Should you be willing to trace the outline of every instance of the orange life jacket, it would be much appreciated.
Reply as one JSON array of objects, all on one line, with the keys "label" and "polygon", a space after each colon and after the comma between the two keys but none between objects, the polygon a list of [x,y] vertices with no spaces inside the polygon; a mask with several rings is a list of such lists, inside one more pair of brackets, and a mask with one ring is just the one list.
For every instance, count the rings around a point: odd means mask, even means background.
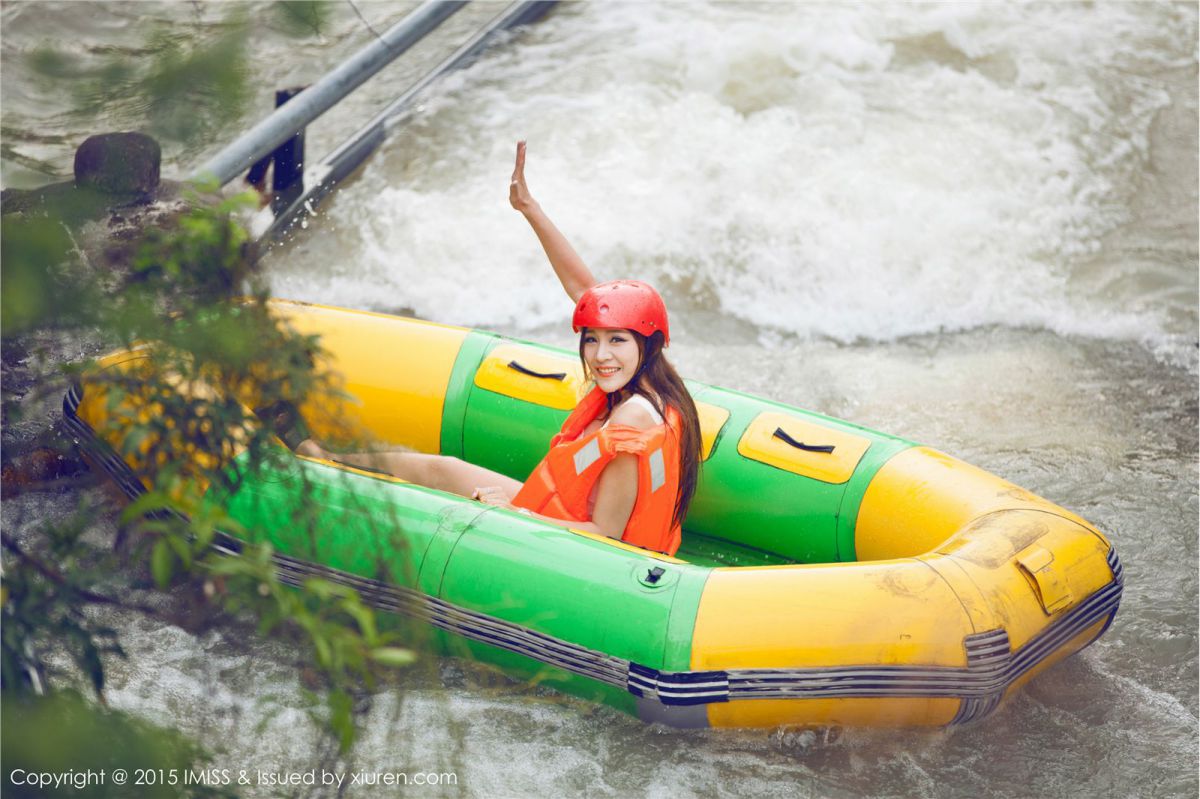
[{"label": "orange life jacket", "polygon": [[625,425],[610,425],[588,435],[581,435],[582,431],[606,409],[606,394],[598,387],[582,399],[564,423],[560,433],[552,438],[549,452],[534,470],[512,501],[513,505],[555,518],[578,521],[590,521],[589,497],[604,467],[619,454],[630,453],[638,457],[638,491],[635,503],[621,540],[637,546],[673,555],[680,545],[681,533],[679,526],[672,523],[680,476],[681,419],[674,407],[667,406],[664,422],[652,428],[641,429]]}]

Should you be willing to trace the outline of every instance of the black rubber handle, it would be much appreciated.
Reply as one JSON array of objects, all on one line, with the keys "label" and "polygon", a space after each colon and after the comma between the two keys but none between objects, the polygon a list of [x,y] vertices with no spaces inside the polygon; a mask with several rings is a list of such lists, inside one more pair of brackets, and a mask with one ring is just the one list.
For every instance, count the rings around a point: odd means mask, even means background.
[{"label": "black rubber handle", "polygon": [[830,454],[834,452],[835,445],[810,445],[795,440],[781,428],[777,428],[773,436],[781,439],[791,446],[804,451]]},{"label": "black rubber handle", "polygon": [[514,360],[508,363],[508,367],[524,374],[543,379],[551,379],[560,381],[565,380],[567,373],[540,373],[523,366]]}]

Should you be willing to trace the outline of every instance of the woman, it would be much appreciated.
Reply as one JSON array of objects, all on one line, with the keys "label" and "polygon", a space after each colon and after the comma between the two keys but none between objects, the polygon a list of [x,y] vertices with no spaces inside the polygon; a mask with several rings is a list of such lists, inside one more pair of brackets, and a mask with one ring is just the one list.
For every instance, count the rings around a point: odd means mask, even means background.
[{"label": "woman", "polygon": [[680,545],[680,526],[697,484],[701,444],[698,416],[694,404],[681,379],[661,352],[670,343],[667,313],[661,298],[651,286],[637,281],[614,281],[599,285],[586,265],[533,199],[524,178],[525,142],[519,142],[510,188],[510,204],[529,221],[564,288],[576,305],[572,328],[581,333],[579,352],[586,376],[595,384],[551,441],[551,450],[524,483],[453,457],[409,452],[330,454],[310,439],[297,446],[297,453],[381,470],[406,480],[511,509],[559,525],[616,538],[635,545],[673,555]]}]

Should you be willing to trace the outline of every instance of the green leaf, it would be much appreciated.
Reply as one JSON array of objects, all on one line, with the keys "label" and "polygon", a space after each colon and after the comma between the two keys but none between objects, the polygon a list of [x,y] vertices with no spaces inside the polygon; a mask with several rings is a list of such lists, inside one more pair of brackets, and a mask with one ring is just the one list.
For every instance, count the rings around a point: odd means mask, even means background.
[{"label": "green leaf", "polygon": [[379,647],[370,651],[370,657],[374,660],[386,666],[399,667],[407,666],[416,661],[416,654],[411,650],[395,647]]},{"label": "green leaf", "polygon": [[309,593],[318,599],[327,600],[332,596],[333,592],[334,584],[326,580],[318,578],[309,578],[304,581],[304,589]]},{"label": "green leaf", "polygon": [[361,604],[357,596],[342,603],[343,610],[355,620],[368,646],[376,644],[377,635],[373,612]]},{"label": "green leaf", "polygon": [[156,582],[161,589],[166,589],[171,581],[174,569],[174,558],[167,540],[160,538],[153,547],[151,558],[151,572]]},{"label": "green leaf", "polygon": [[347,752],[353,743],[355,735],[355,727],[353,717],[353,700],[344,690],[338,689],[330,692],[327,699],[330,712],[330,726],[339,737],[340,748],[342,752]]},{"label": "green leaf", "polygon": [[[0,268],[4,289],[0,302],[0,329],[5,337],[44,324],[52,324],[60,314],[70,315],[74,302],[55,283],[52,270],[66,258],[71,246],[69,236],[63,226],[54,220],[14,218],[10,215],[4,217],[0,234]],[[9,203],[6,197],[5,212],[9,211]]]},{"label": "green leaf", "polygon": [[249,572],[248,563],[239,556],[223,556],[207,561],[205,567],[211,575],[225,576],[231,576],[247,574]]},{"label": "green leaf", "polygon": [[185,569],[190,568],[192,560],[192,551],[187,541],[181,536],[168,534],[161,540],[165,540],[174,552]]},{"label": "green leaf", "polygon": [[317,654],[319,664],[325,669],[329,669],[332,662],[332,653],[328,642],[323,636],[318,633],[313,635],[311,639]]},{"label": "green leaf", "polygon": [[170,534],[177,530],[177,523],[164,519],[153,519],[139,521],[138,529],[141,533],[165,536]]},{"label": "green leaf", "polygon": [[125,454],[133,454],[138,453],[142,445],[151,434],[151,430],[143,427],[134,426],[127,434],[122,443],[122,449]]},{"label": "green leaf", "polygon": [[146,514],[168,508],[171,504],[169,497],[161,491],[148,491],[141,495],[123,510],[121,517],[121,523],[126,524],[137,519]]},{"label": "green leaf", "polygon": [[331,11],[331,4],[322,0],[288,0],[288,2],[276,2],[271,5],[286,33],[297,38],[321,34],[327,25]]},{"label": "green leaf", "polygon": [[356,597],[354,590],[347,586],[320,578],[309,578],[304,581],[304,586],[306,591],[319,599],[326,600],[337,598],[343,598]]}]

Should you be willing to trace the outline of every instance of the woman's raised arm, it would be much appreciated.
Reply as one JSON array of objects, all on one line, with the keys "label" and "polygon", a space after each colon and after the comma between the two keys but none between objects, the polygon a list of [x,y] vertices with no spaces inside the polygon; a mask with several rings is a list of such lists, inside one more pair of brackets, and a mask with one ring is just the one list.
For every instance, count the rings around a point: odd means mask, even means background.
[{"label": "woman's raised arm", "polygon": [[577,302],[585,291],[595,285],[596,281],[590,270],[564,236],[543,212],[539,204],[532,198],[525,181],[524,170],[526,143],[520,140],[517,145],[515,166],[510,184],[510,203],[514,209],[522,213],[533,229],[564,289],[573,302]]}]

